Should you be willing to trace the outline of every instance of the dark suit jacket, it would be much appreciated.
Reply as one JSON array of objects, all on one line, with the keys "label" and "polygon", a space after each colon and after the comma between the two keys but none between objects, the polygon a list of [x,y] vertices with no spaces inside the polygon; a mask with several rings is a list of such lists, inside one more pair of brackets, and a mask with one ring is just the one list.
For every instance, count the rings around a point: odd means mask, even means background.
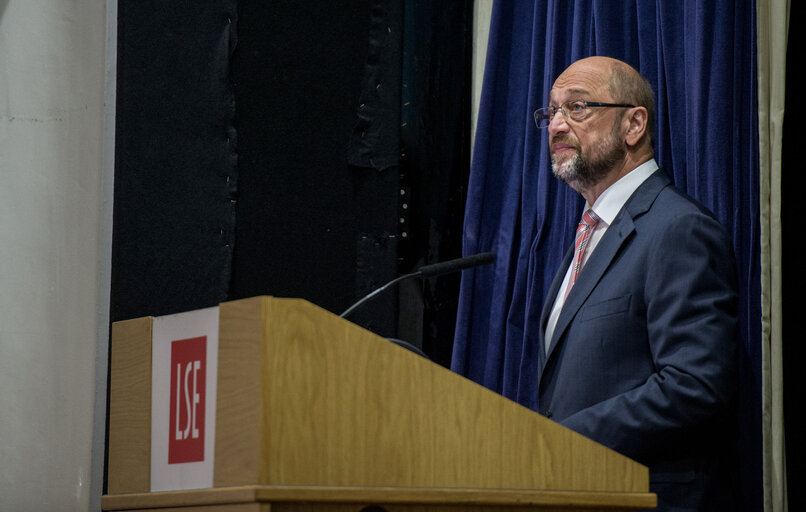
[{"label": "dark suit jacket", "polygon": [[[650,467],[651,491],[659,493],[659,510],[731,510],[735,465],[731,461],[736,420],[732,412],[737,386],[737,287],[732,247],[723,228],[704,207],[676,191],[661,170],[649,177],[628,200],[591,255],[571,291],[561,313],[547,354],[540,350],[538,404],[541,414]],[[572,247],[550,287],[541,317],[541,339],[555,297],[573,253]]]}]

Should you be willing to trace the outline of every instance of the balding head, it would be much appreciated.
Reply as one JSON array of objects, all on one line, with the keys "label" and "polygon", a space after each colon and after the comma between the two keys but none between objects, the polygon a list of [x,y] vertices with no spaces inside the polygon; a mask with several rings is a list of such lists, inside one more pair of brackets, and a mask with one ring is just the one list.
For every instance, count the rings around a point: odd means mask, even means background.
[{"label": "balding head", "polygon": [[[590,204],[608,186],[652,157],[652,127],[654,116],[654,98],[648,82],[631,66],[615,59],[597,56],[582,59],[573,63],[557,78],[551,91],[550,104],[555,107],[544,109],[550,118],[548,126],[553,169],[557,177],[585,196]],[[562,116],[555,115],[562,105]]]}]

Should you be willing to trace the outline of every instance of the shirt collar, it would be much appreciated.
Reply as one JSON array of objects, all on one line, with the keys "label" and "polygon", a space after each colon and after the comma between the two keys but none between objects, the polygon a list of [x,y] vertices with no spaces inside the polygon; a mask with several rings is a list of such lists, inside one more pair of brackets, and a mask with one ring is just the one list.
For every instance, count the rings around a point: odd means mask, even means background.
[{"label": "shirt collar", "polygon": [[[610,225],[631,195],[645,180],[659,168],[654,158],[640,165],[607,188],[597,199],[592,207],[594,211],[606,225]],[[586,204],[586,210],[591,207]]]}]

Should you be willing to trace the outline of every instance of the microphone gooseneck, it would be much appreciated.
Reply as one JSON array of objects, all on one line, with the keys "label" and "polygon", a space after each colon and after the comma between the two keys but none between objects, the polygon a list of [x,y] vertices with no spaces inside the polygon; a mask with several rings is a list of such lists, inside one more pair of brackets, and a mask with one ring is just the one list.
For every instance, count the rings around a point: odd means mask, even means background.
[{"label": "microphone gooseneck", "polygon": [[416,277],[423,279],[434,277],[451,273],[477,266],[492,263],[495,259],[495,254],[491,252],[486,252],[429,265],[422,266],[415,272],[400,276],[392,280],[368,294],[352,305],[339,316],[343,319],[361,305],[384,291],[395,284],[406,279]]}]

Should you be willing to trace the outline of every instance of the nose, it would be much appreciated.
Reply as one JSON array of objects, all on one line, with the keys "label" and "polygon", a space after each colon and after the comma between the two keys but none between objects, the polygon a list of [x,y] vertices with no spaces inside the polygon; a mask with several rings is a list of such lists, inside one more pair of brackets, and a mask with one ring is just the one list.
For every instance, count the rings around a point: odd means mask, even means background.
[{"label": "nose", "polygon": [[557,133],[567,131],[569,127],[567,123],[564,115],[560,109],[558,109],[553,116],[550,121],[548,127],[549,132],[552,136]]}]

